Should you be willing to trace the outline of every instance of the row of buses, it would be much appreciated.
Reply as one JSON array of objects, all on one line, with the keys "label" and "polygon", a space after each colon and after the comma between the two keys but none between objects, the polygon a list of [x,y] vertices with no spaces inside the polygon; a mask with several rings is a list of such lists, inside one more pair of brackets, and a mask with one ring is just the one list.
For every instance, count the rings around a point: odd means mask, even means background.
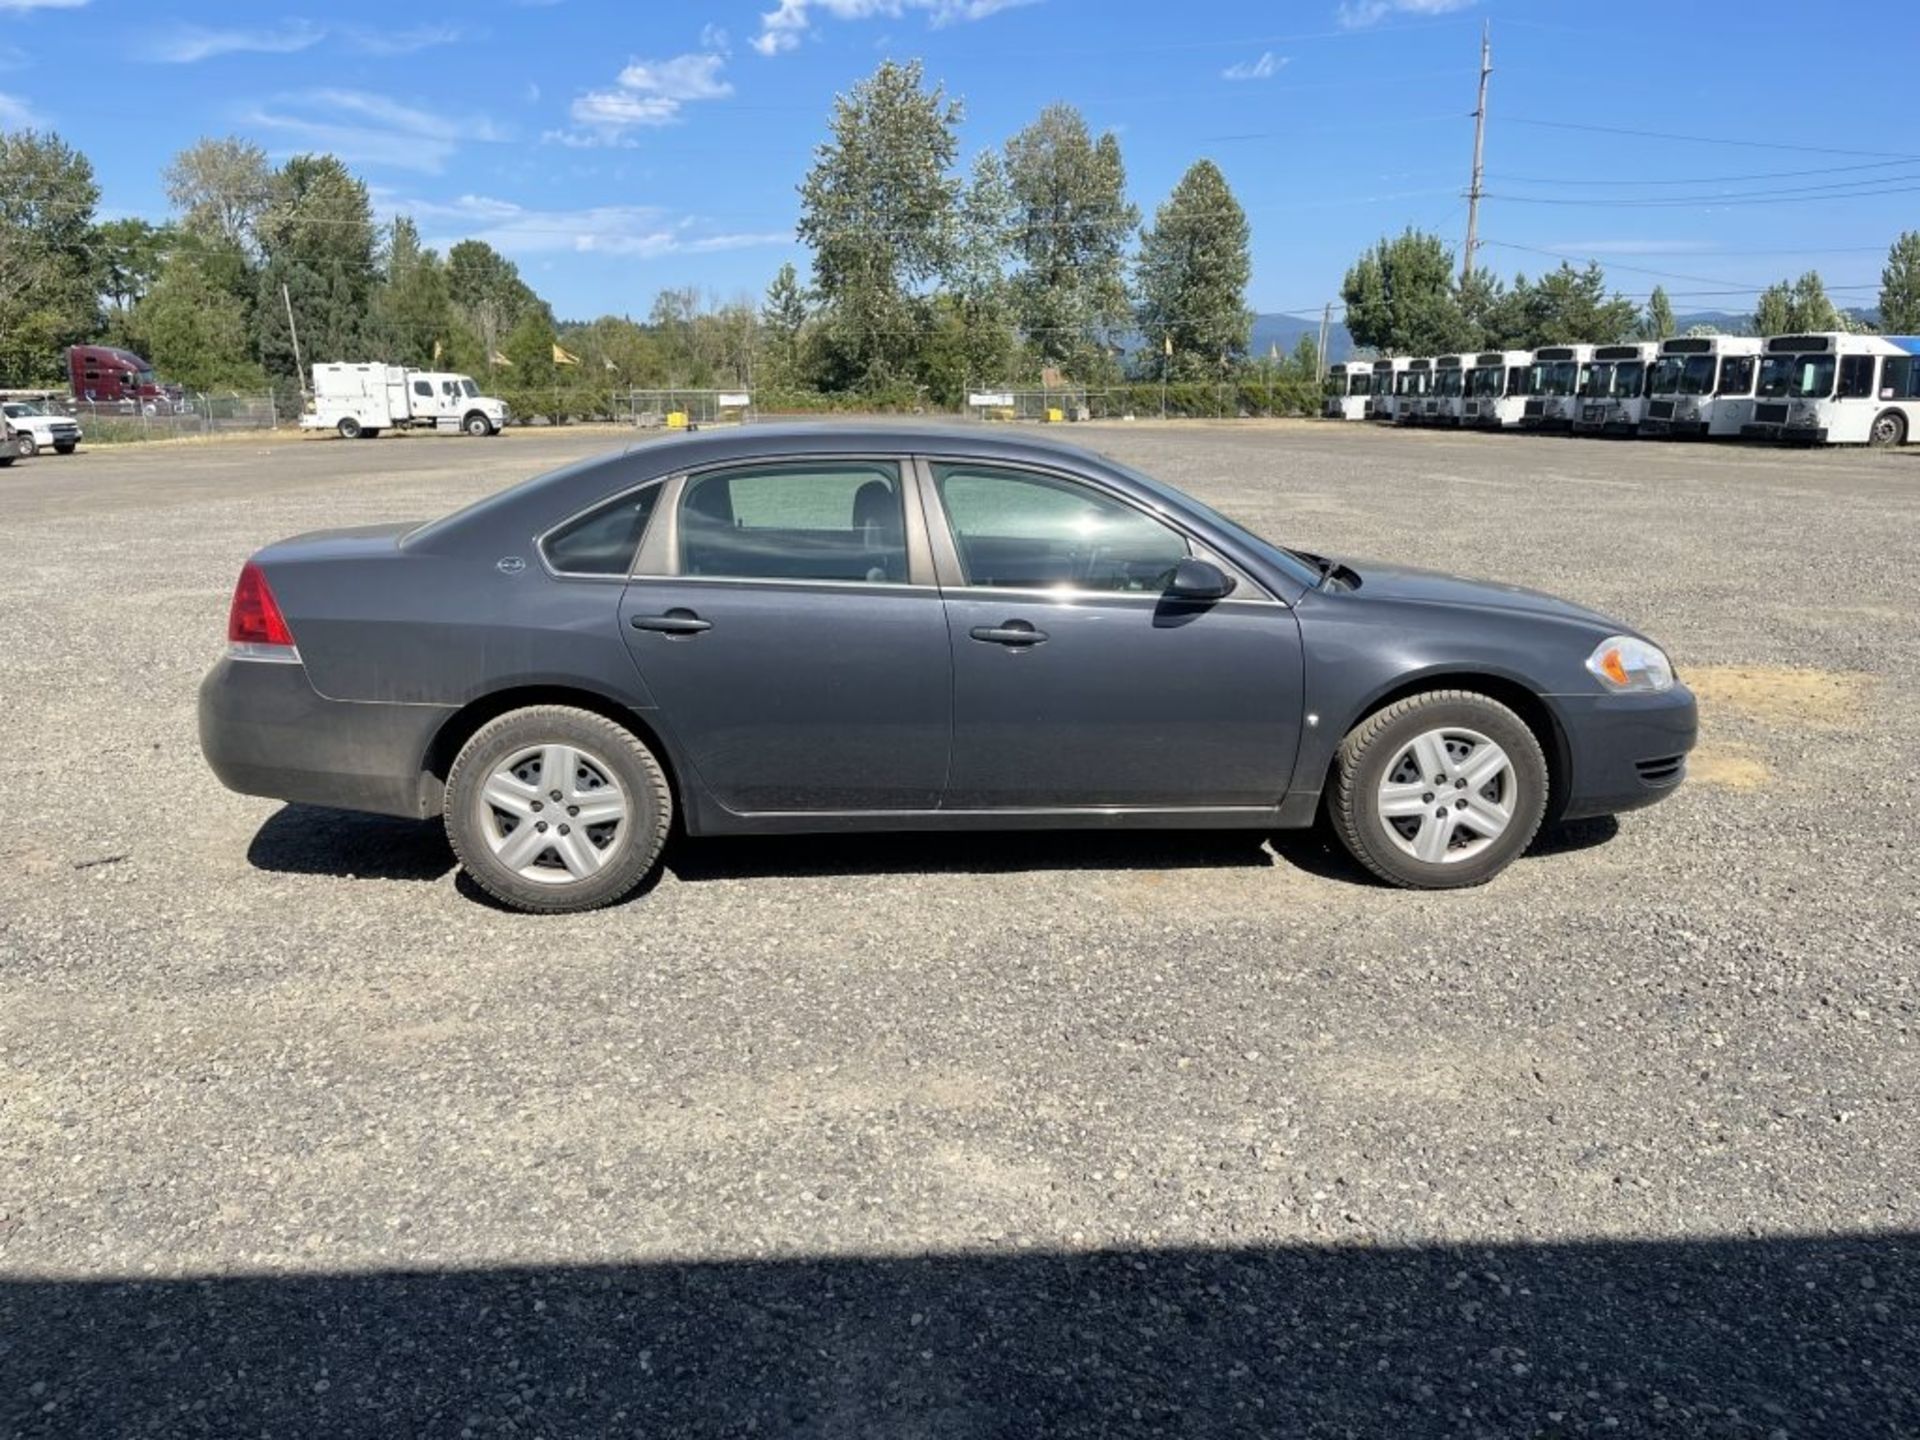
[{"label": "row of buses", "polygon": [[1920,337],[1824,333],[1769,337],[1691,336],[1628,344],[1547,346],[1540,349],[1351,361],[1330,367],[1324,414],[1330,418],[1386,423],[1628,436],[1685,437],[1893,446],[1920,439]]}]

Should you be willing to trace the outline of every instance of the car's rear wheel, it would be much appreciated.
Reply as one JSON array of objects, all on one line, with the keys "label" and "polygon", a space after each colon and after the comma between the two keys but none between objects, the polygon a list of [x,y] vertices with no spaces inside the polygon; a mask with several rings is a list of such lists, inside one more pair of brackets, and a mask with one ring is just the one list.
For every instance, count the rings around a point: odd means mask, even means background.
[{"label": "car's rear wheel", "polygon": [[657,862],[671,822],[671,797],[663,770],[650,750],[629,730],[604,716],[566,706],[537,706],[510,712],[481,727],[462,749],[448,776],[443,815],[451,844],[471,880],[512,908],[541,913],[574,912],[611,904],[632,892]]},{"label": "car's rear wheel", "polygon": [[362,428],[357,418],[349,416],[340,419],[336,427],[341,439],[352,440],[357,439],[361,434]]},{"label": "car's rear wheel", "polygon": [[1870,429],[1869,442],[1871,446],[1885,448],[1899,447],[1905,443],[1907,438],[1906,418],[1900,412],[1889,410],[1876,417]]},{"label": "car's rear wheel", "polygon": [[1389,705],[1360,723],[1342,742],[1329,804],[1337,833],[1356,859],[1383,880],[1407,888],[1458,888],[1481,884],[1494,877],[1525,849],[1543,820],[1548,798],[1550,772],[1538,741],[1521,717],[1495,700],[1471,691],[1442,690],[1422,693]]}]

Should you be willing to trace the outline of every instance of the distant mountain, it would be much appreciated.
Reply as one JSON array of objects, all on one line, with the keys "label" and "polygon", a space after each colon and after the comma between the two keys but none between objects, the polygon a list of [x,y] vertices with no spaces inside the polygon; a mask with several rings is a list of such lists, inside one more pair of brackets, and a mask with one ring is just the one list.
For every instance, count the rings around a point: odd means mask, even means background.
[{"label": "distant mountain", "polygon": [[[1318,340],[1320,319],[1283,313],[1256,314],[1253,324],[1249,355],[1256,360],[1265,360],[1276,345],[1281,358],[1288,357],[1303,336]],[[1353,348],[1351,338],[1343,324],[1336,321],[1330,326],[1327,359],[1331,364],[1346,359]]]}]

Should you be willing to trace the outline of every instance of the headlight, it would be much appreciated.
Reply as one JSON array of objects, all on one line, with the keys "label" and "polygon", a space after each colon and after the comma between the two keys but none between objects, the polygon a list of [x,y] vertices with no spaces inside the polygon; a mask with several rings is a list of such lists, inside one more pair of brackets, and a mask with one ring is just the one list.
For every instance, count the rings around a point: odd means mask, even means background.
[{"label": "headlight", "polygon": [[1630,636],[1613,636],[1603,641],[1586,660],[1586,668],[1609,690],[1622,693],[1635,692],[1663,692],[1671,689],[1675,682],[1672,666],[1664,652],[1649,642]]}]

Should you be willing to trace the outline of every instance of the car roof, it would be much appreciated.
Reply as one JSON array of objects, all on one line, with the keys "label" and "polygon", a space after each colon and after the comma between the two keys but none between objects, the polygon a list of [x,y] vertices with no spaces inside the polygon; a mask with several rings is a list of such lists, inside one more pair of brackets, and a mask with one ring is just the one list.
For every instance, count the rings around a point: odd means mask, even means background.
[{"label": "car roof", "polygon": [[855,422],[820,421],[759,423],[696,432],[661,441],[641,442],[628,453],[664,459],[669,469],[742,454],[757,454],[772,450],[803,453],[876,450],[914,453],[943,451],[1009,457],[1069,457],[1084,464],[1101,458],[1084,447],[1032,432],[977,425],[936,424],[910,420],[893,422],[865,419]]}]

